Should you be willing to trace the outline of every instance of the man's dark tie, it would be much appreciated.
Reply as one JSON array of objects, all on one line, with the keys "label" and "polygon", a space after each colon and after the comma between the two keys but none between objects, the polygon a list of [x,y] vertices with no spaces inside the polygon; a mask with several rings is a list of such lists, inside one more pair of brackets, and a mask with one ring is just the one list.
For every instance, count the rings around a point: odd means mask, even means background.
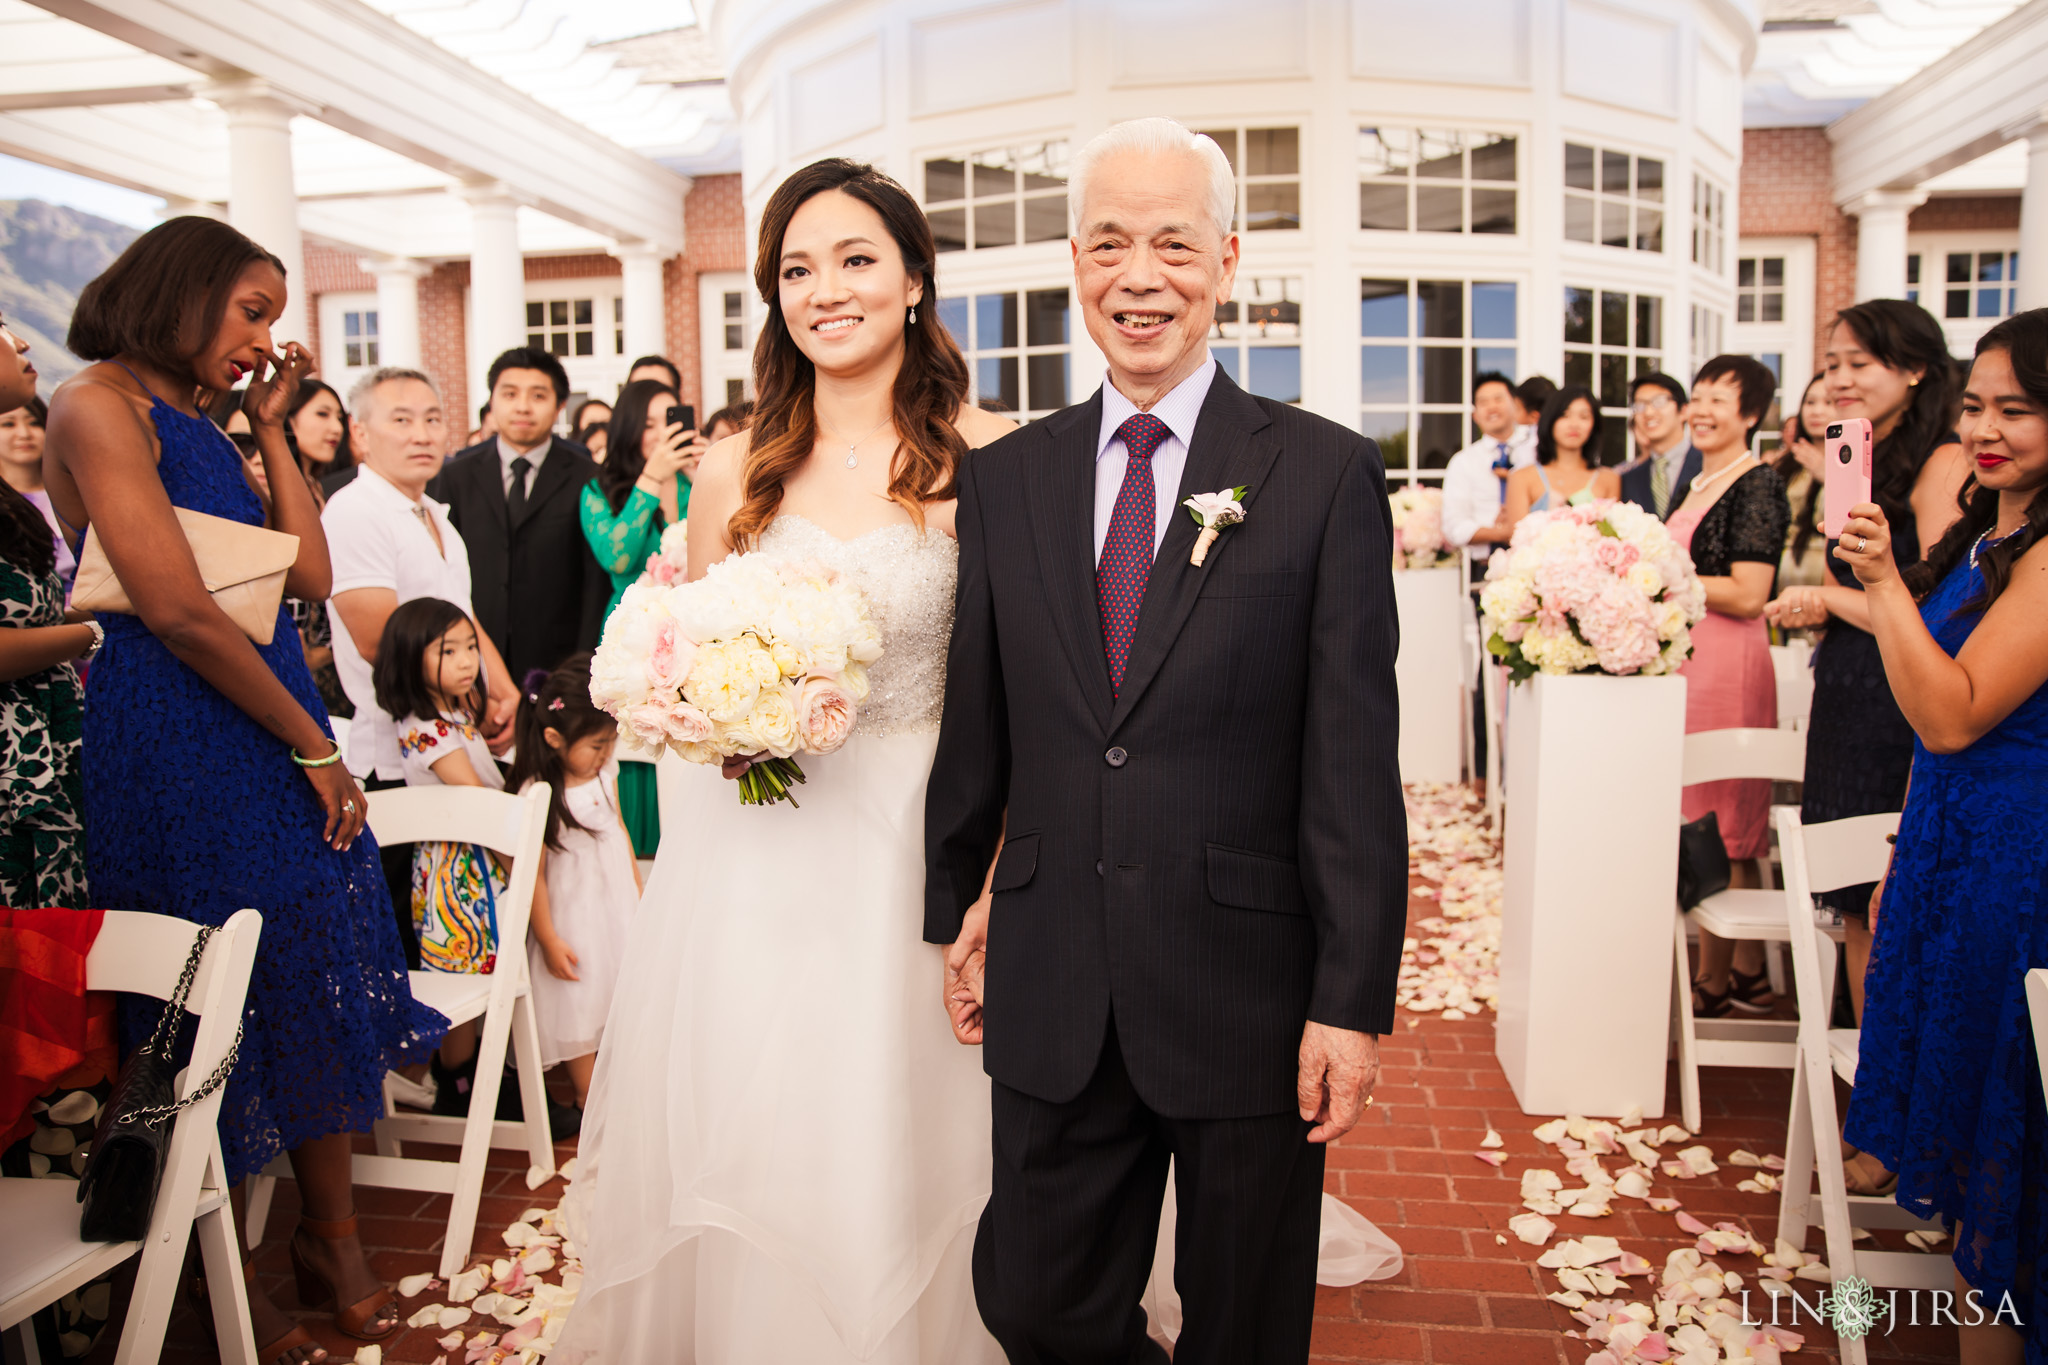
[{"label": "man's dark tie", "polygon": [[1139,412],[1122,423],[1115,433],[1128,453],[1127,466],[1098,564],[1097,583],[1101,624],[1114,695],[1119,692],[1154,556],[1157,512],[1155,480],[1151,462],[1158,445],[1171,434],[1166,424],[1155,416]]},{"label": "man's dark tie", "polygon": [[528,476],[533,466],[531,461],[521,455],[510,462],[513,478],[507,497],[508,520],[516,524],[523,513],[527,500]]}]

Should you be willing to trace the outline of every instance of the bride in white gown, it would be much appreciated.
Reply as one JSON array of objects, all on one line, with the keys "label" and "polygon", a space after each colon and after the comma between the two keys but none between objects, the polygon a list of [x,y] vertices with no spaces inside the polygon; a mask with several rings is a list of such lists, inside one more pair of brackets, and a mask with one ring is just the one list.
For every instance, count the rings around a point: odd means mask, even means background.
[{"label": "bride in white gown", "polygon": [[[940,718],[957,567],[949,486],[960,451],[999,438],[1012,424],[966,405],[966,362],[924,303],[935,296],[932,235],[910,195],[875,171],[824,161],[785,181],[764,212],[756,278],[773,305],[757,360],[761,397],[754,431],[716,446],[699,468],[688,532],[691,577],[734,550],[734,514],[747,549],[827,563],[861,587],[885,644],[854,737],[836,754],[807,758],[798,807],[743,808],[719,772],[691,766],[663,787],[664,842],[635,919],[603,1041],[564,1217],[585,1261],[583,1287],[553,1360],[592,1365],[783,1365],[865,1360],[893,1365],[1002,1365],[975,1309],[969,1254],[990,1181],[989,1090],[978,1051],[955,1043],[941,1001],[943,949],[922,943],[924,799]],[[1360,1218],[1326,1200],[1325,1263],[1348,1257],[1343,1284],[1398,1269],[1398,1251]],[[1168,1333],[1179,1321],[1166,1261],[1147,1300],[1157,1326]]]}]

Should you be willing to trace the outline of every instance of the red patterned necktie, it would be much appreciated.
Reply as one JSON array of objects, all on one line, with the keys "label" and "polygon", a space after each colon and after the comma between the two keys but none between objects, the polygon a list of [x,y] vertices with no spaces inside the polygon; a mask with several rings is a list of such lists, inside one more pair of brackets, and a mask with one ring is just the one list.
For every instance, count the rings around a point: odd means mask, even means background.
[{"label": "red patterned necktie", "polygon": [[1139,412],[1122,423],[1115,434],[1127,450],[1128,462],[1096,571],[1101,624],[1114,695],[1120,692],[1131,644],[1155,554],[1157,507],[1152,457],[1159,446],[1172,432],[1158,417]]}]

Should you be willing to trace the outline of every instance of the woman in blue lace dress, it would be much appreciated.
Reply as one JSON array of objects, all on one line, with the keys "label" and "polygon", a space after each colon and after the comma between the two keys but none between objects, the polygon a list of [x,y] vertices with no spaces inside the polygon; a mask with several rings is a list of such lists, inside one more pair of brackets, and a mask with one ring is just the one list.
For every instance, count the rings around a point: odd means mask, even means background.
[{"label": "woman in blue lace dress", "polygon": [[[96,904],[219,925],[245,905],[264,914],[237,1067],[226,1089],[219,1129],[230,1182],[259,1171],[280,1152],[290,1153],[305,1210],[288,1247],[309,1309],[333,1305],[335,1327],[366,1341],[390,1334],[399,1320],[392,1294],[371,1271],[356,1234],[349,1139],[379,1116],[385,1069],[425,1060],[447,1021],[412,999],[363,794],[343,766],[287,610],[280,604],[271,643],[255,645],[209,597],[175,508],[254,525],[266,519],[234,445],[198,411],[196,396],[252,377],[246,403],[275,502],[270,527],[300,538],[283,594],[317,601],[328,596],[330,569],[318,511],[281,432],[285,412],[309,359],[294,343],[275,354],[269,328],[285,307],[285,279],[276,259],[224,223],[185,216],[146,233],[80,295],[67,345],[93,364],[57,391],[49,419],[50,493],[66,522],[95,530],[137,614],[102,614],[106,638],[89,676],[84,747],[86,856]],[[251,1281],[251,1312],[262,1361],[315,1365],[328,1355]],[[152,1001],[123,1021],[131,1042],[156,1011]]]},{"label": "woman in blue lace dress", "polygon": [[2006,319],[1981,340],[1965,394],[1960,434],[1975,466],[1961,518],[1917,566],[1896,570],[1887,517],[1874,503],[1856,507],[1837,548],[1863,583],[1890,687],[1916,737],[1910,784],[1889,874],[1871,911],[1875,938],[1866,985],[1859,1066],[1845,1137],[1898,1172],[1897,1202],[1924,1218],[1939,1214],[1954,1230],[1959,1293],[1974,1289],[1981,1317],[1959,1309],[1962,1361],[2048,1363],[2048,1116],[2023,987],[2024,973],[2048,965],[2048,658],[2048,376],[2048,308]]}]

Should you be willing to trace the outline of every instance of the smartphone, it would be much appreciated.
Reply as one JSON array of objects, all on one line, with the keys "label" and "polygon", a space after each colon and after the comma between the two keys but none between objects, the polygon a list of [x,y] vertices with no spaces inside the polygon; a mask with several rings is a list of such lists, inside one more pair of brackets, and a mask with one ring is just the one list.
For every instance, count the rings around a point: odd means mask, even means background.
[{"label": "smartphone", "polygon": [[666,424],[680,426],[686,430],[694,430],[696,426],[693,404],[669,405],[666,415]]},{"label": "smartphone", "polygon": [[1823,533],[1829,539],[1839,539],[1853,506],[1871,502],[1873,446],[1872,424],[1863,418],[1827,424],[1823,446],[1824,498]]}]

